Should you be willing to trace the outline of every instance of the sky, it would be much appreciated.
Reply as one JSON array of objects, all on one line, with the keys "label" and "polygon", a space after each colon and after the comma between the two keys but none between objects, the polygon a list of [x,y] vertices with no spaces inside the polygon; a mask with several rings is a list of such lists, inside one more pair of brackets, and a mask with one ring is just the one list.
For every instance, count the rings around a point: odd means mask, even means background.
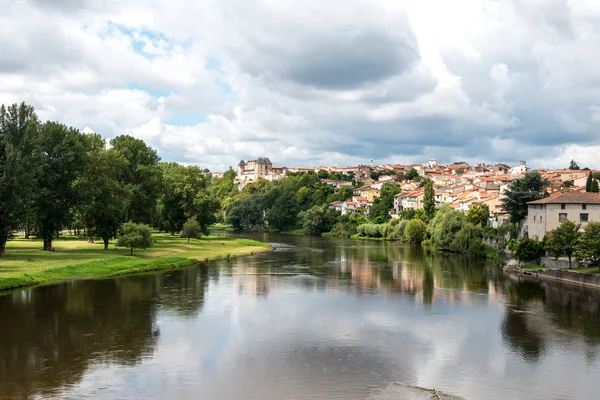
[{"label": "sky", "polygon": [[345,165],[424,162],[433,157],[440,162],[506,162],[512,164],[524,159],[534,168],[566,167],[573,158],[583,167],[600,168],[600,68],[600,0],[587,0],[277,0],[0,0],[0,103],[25,102],[34,106],[42,120],[54,120],[111,138],[124,133],[143,139],[165,160],[197,165],[221,172],[243,160],[266,156],[279,166]]}]

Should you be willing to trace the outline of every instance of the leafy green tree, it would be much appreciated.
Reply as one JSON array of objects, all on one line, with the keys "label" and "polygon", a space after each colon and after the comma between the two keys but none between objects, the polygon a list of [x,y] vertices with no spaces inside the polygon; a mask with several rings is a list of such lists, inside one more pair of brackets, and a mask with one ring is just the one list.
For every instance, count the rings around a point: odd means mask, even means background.
[{"label": "leafy green tree", "polygon": [[321,179],[327,179],[329,178],[329,174],[328,171],[324,170],[319,170],[318,173],[318,177]]},{"label": "leafy green tree", "polygon": [[82,134],[76,129],[54,122],[46,122],[40,128],[40,145],[43,155],[38,165],[39,175],[34,203],[36,223],[38,231],[43,240],[43,250],[52,251],[52,239],[62,228],[69,225],[71,214],[71,208],[76,204],[78,196],[73,184],[79,176],[84,165],[88,148]]},{"label": "leafy green tree", "polygon": [[413,219],[408,222],[405,229],[405,235],[408,242],[412,244],[418,244],[422,243],[426,236],[427,229],[427,225],[422,221],[418,219]]},{"label": "leafy green tree", "polygon": [[415,168],[411,168],[411,169],[406,175],[406,179],[410,180],[414,180],[420,177],[418,172]]},{"label": "leafy green tree", "polygon": [[466,222],[466,217],[464,213],[460,211],[452,209],[449,205],[446,204],[439,208],[437,214],[428,226],[428,232],[431,238],[431,244],[438,249],[449,250],[451,249],[451,244],[457,232],[460,231],[463,226]]},{"label": "leafy green tree", "polygon": [[594,193],[598,193],[599,191],[599,187],[598,180],[594,179],[592,182],[590,192]]},{"label": "leafy green tree", "polygon": [[461,253],[471,257],[485,258],[486,254],[486,246],[483,242],[483,228],[479,225],[474,225],[468,222],[467,221],[455,235],[450,243],[449,250],[455,252]]},{"label": "leafy green tree", "polygon": [[130,195],[127,187],[120,180],[122,172],[127,166],[127,162],[123,156],[114,149],[106,150],[102,139],[97,135],[90,135],[89,140],[93,142],[88,150],[82,173],[74,180],[74,189],[78,196],[76,209],[83,225],[87,228],[88,236],[92,237],[96,235],[102,238],[105,250],[108,250],[110,239],[115,237],[124,217],[124,205],[128,202]]},{"label": "leafy green tree", "polygon": [[561,186],[561,187],[566,188],[570,188],[574,186],[574,182],[573,180],[569,180],[564,182],[563,182]]},{"label": "leafy green tree", "polygon": [[573,255],[580,237],[580,233],[579,232],[580,226],[569,220],[564,220],[559,227],[552,231],[551,236],[546,243],[546,249],[552,256],[557,257],[565,255],[569,258],[569,269],[572,266],[571,261]]},{"label": "leafy green tree", "polygon": [[591,171],[588,175],[586,183],[586,192],[591,192],[593,179],[593,175]]},{"label": "leafy green tree", "polygon": [[369,214],[369,219],[376,223],[383,223],[390,219],[391,217],[389,212],[392,207],[393,209],[394,199],[395,195],[401,192],[401,189],[397,185],[390,183],[384,183],[381,189],[380,197],[376,198],[373,204],[370,209]]},{"label": "leafy green tree", "polygon": [[370,178],[376,181],[376,179],[377,181],[382,174],[382,172],[380,171],[372,171],[370,174]]},{"label": "leafy green tree", "polygon": [[188,238],[187,243],[189,243],[191,238],[197,239],[201,236],[203,232],[201,226],[195,218],[189,218],[184,224],[182,228],[181,237],[184,238]]},{"label": "leafy green tree", "polygon": [[31,210],[35,182],[37,181],[38,164],[40,153],[38,145],[39,120],[32,106],[22,103],[8,106],[0,105],[0,258],[4,256],[6,243],[12,230],[21,224],[28,225],[28,218],[33,214]]},{"label": "leafy green tree", "polygon": [[528,238],[524,238],[515,245],[515,258],[520,261],[525,262],[530,262],[538,260],[543,256],[545,252],[543,243],[532,240]]},{"label": "leafy green tree", "polygon": [[425,212],[426,220],[425,222],[429,222],[434,218],[436,211],[435,194],[432,180],[429,179],[425,181],[424,188],[423,208]]},{"label": "leafy green tree", "polygon": [[131,222],[122,224],[121,229],[121,233],[116,244],[121,247],[125,247],[130,249],[130,255],[133,255],[133,249],[144,249],[152,247],[152,235],[150,226],[143,224],[139,224]]},{"label": "leafy green tree", "polygon": [[466,215],[468,222],[476,226],[486,227],[488,224],[490,213],[489,207],[487,204],[479,203],[473,203],[469,209]]},{"label": "leafy green tree", "polygon": [[299,217],[303,232],[308,235],[317,236],[321,235],[321,234],[332,230],[340,213],[334,210],[329,210],[327,205],[316,205],[307,210],[300,212]]},{"label": "leafy green tree", "polygon": [[580,166],[578,164],[575,160],[571,160],[569,166],[569,170],[580,170]]},{"label": "leafy green tree", "polygon": [[543,178],[539,172],[535,171],[529,173],[518,179],[512,182],[509,188],[505,193],[504,206],[511,216],[511,222],[518,223],[526,217],[527,213],[527,203],[533,201],[538,200],[547,196],[546,190],[550,183],[547,179]]},{"label": "leafy green tree", "polygon": [[115,138],[110,141],[112,148],[121,153],[128,163],[127,168],[123,170],[122,180],[131,194],[130,200],[125,206],[125,221],[130,221],[149,224],[153,221],[162,188],[162,175],[159,166],[160,159],[155,150],[146,145],[142,140],[127,135],[123,135]]},{"label": "leafy green tree", "polygon": [[588,260],[596,263],[600,263],[600,222],[591,222],[586,226],[585,230],[575,248],[575,255],[582,260]]}]

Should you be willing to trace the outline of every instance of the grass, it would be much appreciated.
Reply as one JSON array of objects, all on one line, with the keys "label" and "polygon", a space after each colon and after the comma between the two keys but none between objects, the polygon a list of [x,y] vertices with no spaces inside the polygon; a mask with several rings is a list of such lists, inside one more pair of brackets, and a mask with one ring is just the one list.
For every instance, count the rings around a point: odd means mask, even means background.
[{"label": "grass", "polygon": [[571,271],[580,273],[595,274],[599,274],[600,272],[599,267],[582,267],[584,268],[580,268],[566,269],[564,270]]},{"label": "grass", "polygon": [[19,239],[8,242],[6,248],[6,257],[0,259],[0,290],[4,290],[56,281],[72,279],[83,279],[114,276],[188,266],[201,261],[252,254],[269,250],[270,246],[260,242],[247,239],[216,237],[206,237],[199,239],[192,239],[189,243],[184,239],[166,234],[154,234],[152,238],[155,242],[152,248],[144,250],[134,250],[133,256],[129,256],[129,249],[112,246],[106,252],[101,241],[94,244],[87,243],[87,239],[80,240],[70,237],[53,241],[54,252],[42,252],[42,241]]},{"label": "grass", "polygon": [[540,265],[536,265],[532,264],[533,265],[526,265],[522,267],[521,268],[521,269],[526,270],[535,271],[544,270],[548,269],[545,267]]}]

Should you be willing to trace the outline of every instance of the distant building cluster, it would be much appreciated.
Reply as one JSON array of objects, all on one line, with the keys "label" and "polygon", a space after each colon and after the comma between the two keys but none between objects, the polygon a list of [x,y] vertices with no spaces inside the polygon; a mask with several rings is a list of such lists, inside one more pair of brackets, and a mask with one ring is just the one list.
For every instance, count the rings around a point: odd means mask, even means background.
[{"label": "distant building cluster", "polygon": [[[434,186],[436,203],[438,207],[448,203],[450,207],[467,212],[475,202],[485,204],[490,208],[491,226],[499,226],[508,221],[509,216],[503,205],[504,193],[512,182],[530,171],[525,160],[513,166],[502,163],[491,165],[482,163],[472,166],[465,162],[457,162],[447,165],[438,163],[434,158],[422,164],[402,164],[364,165],[340,167],[334,166],[301,167],[285,168],[274,166],[268,157],[260,157],[253,160],[239,161],[235,183],[241,188],[250,183],[263,179],[274,181],[282,179],[290,173],[317,172],[325,171],[327,177],[321,179],[324,183],[332,185],[336,193],[343,188],[351,189],[352,195],[343,201],[332,202],[329,207],[345,214],[358,211],[368,213],[372,205],[381,194],[382,187],[386,184],[397,185],[402,191],[395,196],[393,207],[390,211],[391,217],[398,218],[403,210],[417,210],[423,208],[424,189],[421,182],[426,179],[432,180]],[[554,229],[563,218],[574,218],[584,224],[591,220],[600,220],[600,194],[586,193],[586,183],[591,170],[537,170],[551,182],[550,198],[531,205],[529,215],[524,224],[523,230],[532,236],[543,237],[543,233]],[[569,212],[574,213],[576,209],[580,211],[578,215],[570,216]],[[575,194],[560,197],[566,192]],[[361,188],[355,188],[358,181]],[[343,175],[344,179],[335,178]]]}]

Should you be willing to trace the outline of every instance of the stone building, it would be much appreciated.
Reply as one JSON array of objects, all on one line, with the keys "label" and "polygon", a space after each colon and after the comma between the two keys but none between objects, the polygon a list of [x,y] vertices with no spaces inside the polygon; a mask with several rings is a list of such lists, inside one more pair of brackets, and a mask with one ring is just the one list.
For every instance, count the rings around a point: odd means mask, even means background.
[{"label": "stone building", "polygon": [[263,157],[259,157],[258,159],[246,161],[242,160],[238,164],[237,176],[235,182],[242,187],[249,183],[264,179],[271,181],[282,179],[286,174],[286,169],[273,165],[269,158]]}]

